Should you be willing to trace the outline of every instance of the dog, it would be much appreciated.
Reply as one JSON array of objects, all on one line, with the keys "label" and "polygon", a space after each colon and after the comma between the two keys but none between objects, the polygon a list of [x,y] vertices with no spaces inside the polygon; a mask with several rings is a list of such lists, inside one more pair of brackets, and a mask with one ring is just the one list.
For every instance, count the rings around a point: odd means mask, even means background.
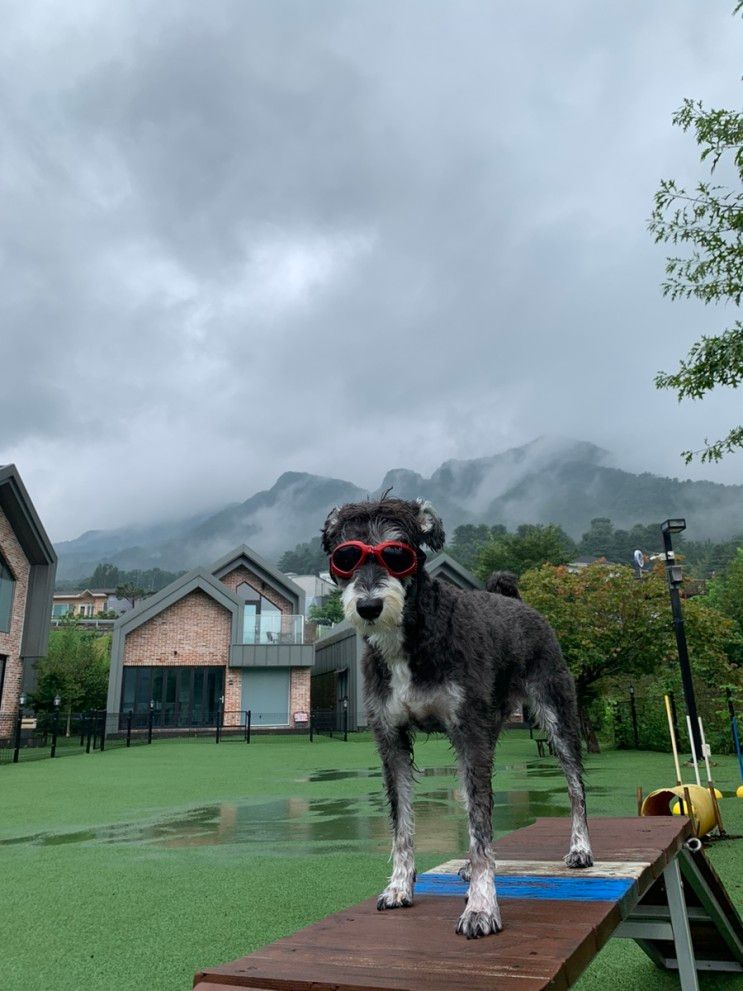
[{"label": "dog", "polygon": [[587,825],[579,724],[574,684],[554,633],[545,619],[520,599],[514,575],[493,575],[485,591],[465,591],[431,578],[425,570],[424,546],[435,553],[445,546],[443,523],[428,501],[391,498],[386,494],[380,499],[332,508],[322,529],[323,548],[329,557],[331,575],[340,588],[344,614],[367,643],[362,662],[365,707],[380,755],[393,832],[392,873],[376,904],[379,911],[412,906],[416,878],[413,841],[413,739],[416,731],[445,733],[455,749],[469,823],[469,890],[465,909],[456,925],[456,931],[471,939],[500,932],[502,923],[493,880],[492,823],[492,771],[495,745],[505,719],[524,700],[545,732],[566,776],[571,805],[571,840],[565,863],[572,868],[590,867],[593,862]]}]

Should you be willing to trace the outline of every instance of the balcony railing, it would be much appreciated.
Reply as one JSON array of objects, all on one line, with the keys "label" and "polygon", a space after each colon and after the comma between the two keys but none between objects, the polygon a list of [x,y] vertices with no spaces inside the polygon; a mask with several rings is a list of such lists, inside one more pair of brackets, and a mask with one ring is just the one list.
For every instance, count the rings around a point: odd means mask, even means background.
[{"label": "balcony railing", "polygon": [[295,614],[270,614],[266,616],[252,616],[246,619],[243,626],[243,634],[242,645],[299,645],[309,642],[305,639],[304,616]]}]

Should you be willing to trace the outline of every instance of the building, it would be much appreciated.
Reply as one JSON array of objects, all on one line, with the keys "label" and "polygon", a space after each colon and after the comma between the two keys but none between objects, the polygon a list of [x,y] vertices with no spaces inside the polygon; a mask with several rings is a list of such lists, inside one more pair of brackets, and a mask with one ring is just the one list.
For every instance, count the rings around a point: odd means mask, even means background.
[{"label": "building", "polygon": [[319,575],[309,574],[297,574],[290,572],[286,575],[305,592],[305,615],[309,616],[309,611],[313,606],[321,607],[337,589],[328,572],[324,572]]},{"label": "building", "polygon": [[219,708],[223,709],[225,725],[241,725],[250,709],[253,726],[295,726],[309,711],[311,670],[314,658],[311,632],[304,624],[304,592],[287,577],[244,544],[205,569],[196,569],[182,576],[116,620],[114,626],[107,709],[112,713],[146,715],[152,703],[154,726],[214,726]]},{"label": "building", "polygon": [[21,692],[32,690],[35,685],[35,661],[47,653],[50,611],[57,560],[57,556],[36,512],[15,465],[0,466],[0,735],[4,735],[7,722],[15,717]]},{"label": "building", "polygon": [[[312,711],[318,715],[318,724],[327,719],[327,714],[332,713],[335,727],[342,728],[342,714],[344,710],[344,700],[347,699],[348,729],[355,730],[366,725],[362,694],[361,660],[364,648],[363,640],[349,622],[345,621],[331,628],[328,632],[318,638],[315,644],[315,663],[312,675]],[[448,582],[464,590],[482,589],[483,585],[474,575],[448,554],[440,553],[426,562],[425,567],[431,577]]]},{"label": "building", "polygon": [[120,614],[132,608],[132,604],[129,600],[117,597],[115,589],[87,589],[77,592],[54,592],[52,607],[52,619],[58,619],[70,615],[82,618],[93,618],[103,613],[115,612]]}]

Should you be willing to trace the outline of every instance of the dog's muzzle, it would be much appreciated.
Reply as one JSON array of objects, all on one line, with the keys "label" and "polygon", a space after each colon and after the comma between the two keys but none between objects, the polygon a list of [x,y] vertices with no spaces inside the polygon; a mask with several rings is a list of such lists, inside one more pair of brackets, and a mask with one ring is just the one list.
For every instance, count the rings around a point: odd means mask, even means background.
[{"label": "dog's muzzle", "polygon": [[359,598],[356,604],[356,609],[359,615],[365,620],[372,621],[378,618],[382,612],[384,604],[383,599],[378,597]]}]

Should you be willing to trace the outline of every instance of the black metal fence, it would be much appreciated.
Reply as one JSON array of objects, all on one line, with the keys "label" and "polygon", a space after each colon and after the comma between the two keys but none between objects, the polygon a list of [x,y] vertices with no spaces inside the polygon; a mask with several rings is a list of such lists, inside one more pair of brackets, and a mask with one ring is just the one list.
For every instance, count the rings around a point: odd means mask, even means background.
[{"label": "black metal fence", "polygon": [[[636,690],[630,686],[625,696],[611,701],[613,740],[618,749],[639,749],[669,752],[671,748],[668,724],[662,689]],[[697,708],[703,722],[706,740],[714,754],[735,752],[731,726],[733,714],[741,709],[741,701],[731,689],[713,690],[706,686],[699,686],[696,691]],[[685,750],[690,748],[683,695],[669,690],[673,725],[679,747]]]},{"label": "black metal fence", "polygon": [[312,732],[335,739],[348,740],[348,707],[335,707],[333,708],[313,708],[311,714]]},{"label": "black metal fence", "polygon": [[[172,726],[152,708],[146,713],[112,713],[101,710],[85,713],[38,712],[21,711],[14,717],[0,717],[0,765],[30,760],[98,752],[144,744],[148,745],[163,739],[178,737],[188,737],[212,741],[217,743],[232,742],[250,743],[257,738],[277,735],[303,737],[312,742],[314,733],[312,720],[288,716],[284,713],[244,710],[218,710],[211,725],[196,724]],[[332,728],[324,720],[323,732]]]}]

